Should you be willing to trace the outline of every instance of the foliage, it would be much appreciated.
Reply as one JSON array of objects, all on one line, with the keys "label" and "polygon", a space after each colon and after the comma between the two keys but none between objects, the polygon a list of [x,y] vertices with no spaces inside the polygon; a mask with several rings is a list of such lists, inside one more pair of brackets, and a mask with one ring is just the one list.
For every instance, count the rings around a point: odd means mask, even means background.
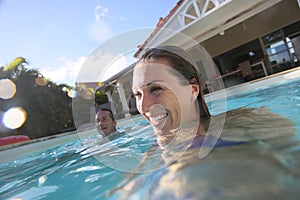
[{"label": "foliage", "polygon": [[25,58],[19,57],[12,61],[9,65],[2,66],[0,69],[0,79],[9,79],[15,83],[16,87],[16,93],[14,97],[9,99],[0,99],[0,111],[4,112],[13,107],[18,106],[24,109],[27,114],[27,119],[23,126],[17,129],[4,133],[1,133],[1,136],[7,135],[18,134],[27,135],[32,138],[36,138],[44,136],[47,136],[61,132],[65,129],[72,129],[74,126],[74,122],[72,114],[72,99],[63,90],[64,87],[70,87],[64,84],[58,85],[48,80],[41,81],[43,77],[38,70],[28,69],[24,66],[29,63]]},{"label": "foliage", "polygon": [[94,118],[92,109],[100,105],[107,103],[108,101],[107,95],[99,91],[95,92],[95,90],[96,89],[87,87],[84,83],[80,83],[76,85],[75,90],[76,90],[78,94],[77,98],[73,98],[73,114],[75,122],[76,127],[80,127],[81,125],[91,123]]},{"label": "foliage", "polygon": [[102,92],[98,91],[95,93],[95,106],[101,105],[106,103],[108,102],[108,98],[107,95]]}]

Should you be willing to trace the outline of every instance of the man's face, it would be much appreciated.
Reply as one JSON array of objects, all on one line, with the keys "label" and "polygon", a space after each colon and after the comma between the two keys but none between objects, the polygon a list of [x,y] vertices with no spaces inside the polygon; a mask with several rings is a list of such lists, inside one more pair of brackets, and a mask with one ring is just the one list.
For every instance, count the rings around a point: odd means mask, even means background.
[{"label": "man's face", "polygon": [[192,93],[192,88],[188,85],[182,85],[182,84],[178,77],[171,73],[170,72],[170,67],[168,67],[169,63],[163,59],[155,63],[140,63],[135,67],[133,77],[133,91],[136,97],[136,103],[138,111],[148,120],[156,132],[161,134],[166,133],[179,127],[181,123],[191,120],[194,115],[195,117],[195,108],[194,104],[195,98]]},{"label": "man's face", "polygon": [[110,112],[105,110],[101,110],[103,111],[98,112],[96,116],[96,126],[99,132],[103,134],[104,136],[108,136],[111,133],[115,131],[116,122],[112,120],[112,118],[110,116]]}]

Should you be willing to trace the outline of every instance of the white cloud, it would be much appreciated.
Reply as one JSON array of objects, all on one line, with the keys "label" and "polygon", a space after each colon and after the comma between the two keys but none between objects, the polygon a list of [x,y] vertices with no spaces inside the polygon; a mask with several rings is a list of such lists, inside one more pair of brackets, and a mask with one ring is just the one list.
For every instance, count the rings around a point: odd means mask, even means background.
[{"label": "white cloud", "polygon": [[86,57],[82,56],[75,60],[70,60],[66,58],[60,58],[59,62],[58,67],[54,68],[44,68],[39,71],[47,78],[54,82],[59,84],[61,83],[65,83],[69,85],[74,86],[76,81],[77,76],[79,71],[86,59]]},{"label": "white cloud", "polygon": [[101,50],[95,52],[87,58],[77,77],[78,77],[77,81],[80,82],[95,82],[104,81],[116,74],[134,62],[134,60],[131,55],[115,54],[109,52],[105,53],[104,54]]},{"label": "white cloud", "polygon": [[99,21],[103,18],[106,17],[109,12],[110,11],[106,8],[101,6],[96,6],[95,10],[94,11],[95,21]]},{"label": "white cloud", "polygon": [[102,42],[111,37],[112,33],[112,29],[109,23],[108,19],[109,11],[107,8],[100,6],[96,6],[94,10],[94,15],[95,19],[90,25],[88,29],[88,34],[91,39],[98,43]]}]

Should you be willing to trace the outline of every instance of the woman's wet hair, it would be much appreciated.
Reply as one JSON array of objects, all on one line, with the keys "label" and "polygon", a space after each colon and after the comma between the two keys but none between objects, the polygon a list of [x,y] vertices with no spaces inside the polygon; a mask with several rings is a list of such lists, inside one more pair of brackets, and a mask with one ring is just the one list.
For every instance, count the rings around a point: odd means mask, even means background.
[{"label": "woman's wet hair", "polygon": [[[192,84],[198,84],[200,91],[197,100],[199,105],[200,115],[201,118],[208,117],[210,116],[210,114],[206,104],[204,100],[204,87],[205,83],[200,74],[197,68],[196,64],[187,52],[181,48],[174,46],[160,46],[162,47],[152,48],[146,51],[142,56],[137,63],[148,62],[154,62],[160,59],[166,59],[174,70],[182,75],[179,76],[172,70],[169,71],[178,77],[183,81],[182,84],[186,85],[187,83]],[[183,78],[186,80],[182,80]]]}]

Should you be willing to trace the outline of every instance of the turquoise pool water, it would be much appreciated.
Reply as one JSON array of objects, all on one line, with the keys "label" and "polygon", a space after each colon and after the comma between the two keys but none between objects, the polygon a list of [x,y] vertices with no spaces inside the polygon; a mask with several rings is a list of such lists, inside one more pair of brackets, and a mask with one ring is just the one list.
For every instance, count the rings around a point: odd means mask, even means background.
[{"label": "turquoise pool water", "polygon": [[[155,138],[151,133],[151,127],[143,120],[134,126],[124,127],[118,127],[128,133],[119,139],[106,143],[101,143],[101,138],[97,137],[96,129],[89,130],[91,136],[26,156],[26,158],[22,158],[0,165],[0,199],[109,199],[256,199],[298,199],[300,195],[300,144],[299,140],[300,130],[300,78],[275,84],[271,87],[265,87],[227,98],[227,110],[231,110],[244,107],[258,108],[264,106],[276,113],[280,114],[294,122],[297,132],[296,136],[285,140],[275,138],[269,143],[259,141],[252,141],[244,145],[217,148],[204,159],[195,158],[197,149],[190,150],[176,162],[169,166],[148,173],[130,174],[117,170],[99,161],[95,155],[106,155],[110,157],[125,152],[127,163],[133,162],[133,153],[144,153],[154,144]],[[113,149],[116,145],[119,149]]]}]

